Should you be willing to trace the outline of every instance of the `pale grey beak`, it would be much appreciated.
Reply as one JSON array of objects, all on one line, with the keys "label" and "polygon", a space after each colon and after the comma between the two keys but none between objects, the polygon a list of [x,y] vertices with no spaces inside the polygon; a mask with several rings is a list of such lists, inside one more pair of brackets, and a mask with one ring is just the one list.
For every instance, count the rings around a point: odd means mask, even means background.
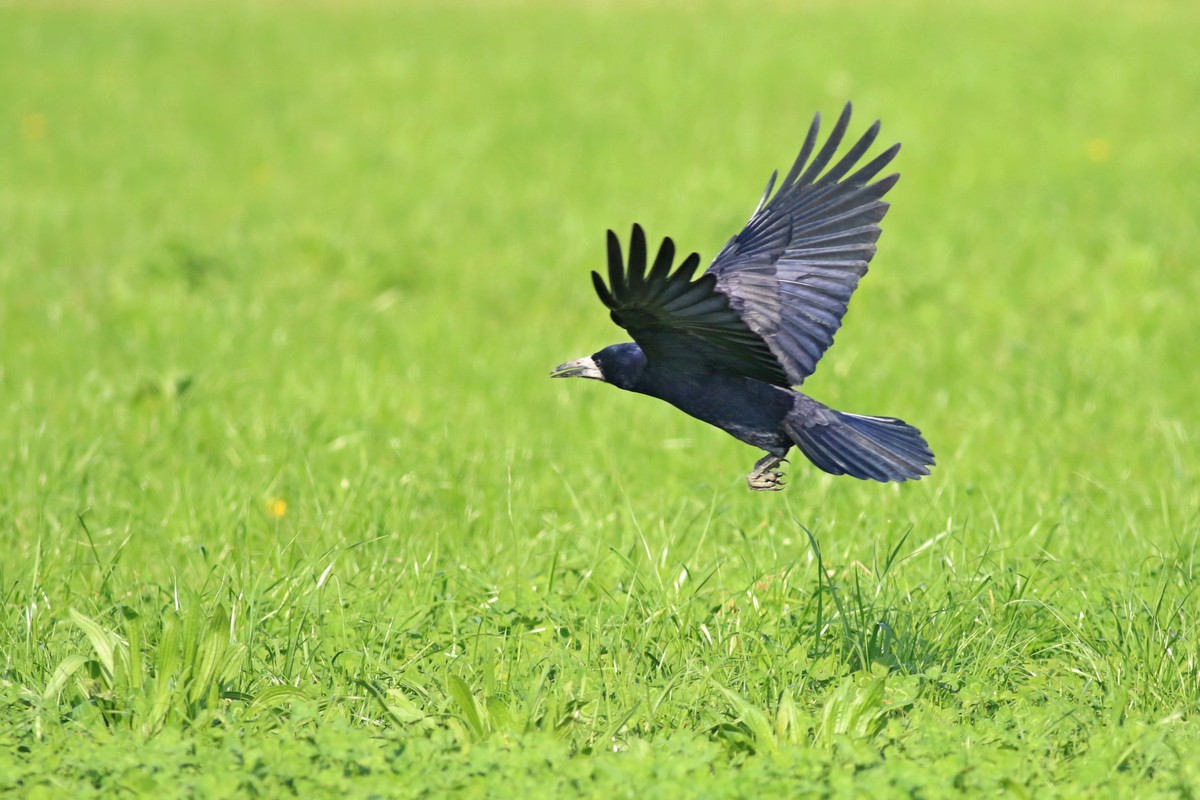
[{"label": "pale grey beak", "polygon": [[552,371],[550,376],[554,378],[580,377],[604,380],[602,372],[591,357],[585,357],[561,364]]}]

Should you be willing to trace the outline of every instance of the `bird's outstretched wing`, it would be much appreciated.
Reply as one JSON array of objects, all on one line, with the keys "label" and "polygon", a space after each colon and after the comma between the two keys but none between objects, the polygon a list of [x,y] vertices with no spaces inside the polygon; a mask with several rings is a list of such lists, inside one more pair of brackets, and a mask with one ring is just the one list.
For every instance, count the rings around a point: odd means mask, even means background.
[{"label": "bird's outstretched wing", "polygon": [[787,384],[798,385],[812,373],[839,328],[849,300],[875,252],[875,245],[888,204],[881,199],[900,177],[896,173],[870,183],[895,156],[900,146],[894,145],[848,176],[873,143],[880,129],[878,121],[826,172],[849,125],[851,106],[848,102],[824,145],[811,161],[820,126],[820,115],[815,116],[799,155],[777,192],[771,197],[777,175],[773,174],[758,206],[743,230],[731,239],[704,274],[716,277],[715,289],[728,296],[731,307],[751,330],[760,336],[786,371]]},{"label": "bird's outstretched wing", "polygon": [[676,250],[672,239],[665,238],[648,273],[646,237],[640,225],[633,225],[627,266],[623,260],[620,242],[613,231],[608,231],[608,286],[597,272],[591,273],[597,294],[610,310],[613,321],[631,334],[650,362],[680,372],[700,374],[714,372],[741,375],[786,386],[788,377],[763,338],[746,325],[726,294],[718,290],[718,277],[710,273],[692,280],[701,258],[693,252],[671,273]]}]

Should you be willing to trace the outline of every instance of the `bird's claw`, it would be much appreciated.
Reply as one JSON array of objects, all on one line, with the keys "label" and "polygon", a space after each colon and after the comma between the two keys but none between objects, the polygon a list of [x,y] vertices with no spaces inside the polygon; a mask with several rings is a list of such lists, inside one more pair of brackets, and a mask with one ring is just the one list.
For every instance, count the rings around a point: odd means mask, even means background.
[{"label": "bird's claw", "polygon": [[756,471],[747,475],[747,482],[751,490],[760,491],[779,491],[783,489],[785,485],[782,481],[783,473],[775,470]]},{"label": "bird's claw", "polygon": [[783,489],[784,485],[782,481],[783,473],[773,468],[786,461],[782,456],[768,454],[755,463],[753,471],[747,477],[747,482],[751,490],[760,491],[778,491]]}]

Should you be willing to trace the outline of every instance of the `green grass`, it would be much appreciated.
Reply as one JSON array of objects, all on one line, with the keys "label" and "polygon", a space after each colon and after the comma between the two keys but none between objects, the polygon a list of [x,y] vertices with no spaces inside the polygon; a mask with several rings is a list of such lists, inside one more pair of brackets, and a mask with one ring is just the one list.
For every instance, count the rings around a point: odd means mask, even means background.
[{"label": "green grass", "polygon": [[[884,3],[843,4],[503,4],[0,4],[0,793],[32,796],[511,796],[689,797],[821,795],[1193,796],[1200,788],[1200,598],[1200,380],[1197,369],[1200,60],[1193,3]],[[548,381],[549,368],[621,338],[592,294],[587,272],[603,263],[603,229],[638,222],[710,258],[749,213],[771,169],[789,165],[813,110],[833,114],[847,98],[905,147],[879,254],[809,391],[839,409],[902,416],[925,430],[940,460],[932,477],[900,488],[832,478],[797,460],[784,494],[748,493],[742,480],[758,453],[662,404],[593,384]]]}]

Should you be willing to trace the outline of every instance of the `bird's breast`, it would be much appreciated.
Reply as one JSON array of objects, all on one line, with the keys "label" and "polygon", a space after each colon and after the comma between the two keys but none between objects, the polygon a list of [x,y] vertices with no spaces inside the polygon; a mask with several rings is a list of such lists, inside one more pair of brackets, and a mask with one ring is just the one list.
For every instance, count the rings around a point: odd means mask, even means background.
[{"label": "bird's breast", "polygon": [[722,429],[739,439],[766,449],[778,447],[786,438],[782,431],[782,422],[791,409],[794,394],[791,390],[741,376],[656,374],[648,370],[634,390],[664,400],[689,415]]}]

